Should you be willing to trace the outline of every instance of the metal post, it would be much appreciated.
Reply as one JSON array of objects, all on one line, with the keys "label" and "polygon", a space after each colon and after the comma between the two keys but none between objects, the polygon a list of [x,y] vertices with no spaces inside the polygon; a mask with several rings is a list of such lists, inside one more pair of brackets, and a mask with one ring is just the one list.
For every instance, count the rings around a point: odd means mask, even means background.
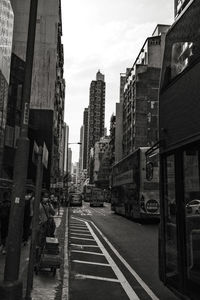
[{"label": "metal post", "polygon": [[43,173],[42,156],[43,149],[40,145],[39,149],[37,163],[37,164],[36,187],[34,205],[34,212],[32,222],[32,232],[30,249],[29,260],[28,272],[27,279],[26,296],[25,300],[31,300],[31,292],[33,284],[33,277],[34,267],[36,255],[36,248],[39,229],[39,217],[38,219],[39,213],[39,209],[41,196],[42,186]]},{"label": "metal post", "polygon": [[29,16],[29,23],[26,56],[25,73],[23,89],[22,102],[23,107],[22,114],[22,120],[20,136],[18,140],[18,146],[16,150],[14,166],[13,185],[11,200],[11,206],[9,227],[7,243],[7,250],[4,274],[4,281],[0,285],[0,299],[9,300],[22,300],[22,282],[19,281],[19,271],[21,251],[21,241],[24,210],[24,193],[27,174],[29,151],[28,126],[29,120],[29,108],[31,91],[32,71],[34,52],[35,36],[38,0],[31,0]]},{"label": "metal post", "polygon": [[68,155],[69,157],[69,153],[68,149],[69,151],[68,146],[68,139],[67,141],[67,180],[66,184],[67,190],[67,205],[69,208],[69,198],[68,200],[69,196],[68,191],[68,187],[69,173],[69,167],[68,169],[69,160]]}]

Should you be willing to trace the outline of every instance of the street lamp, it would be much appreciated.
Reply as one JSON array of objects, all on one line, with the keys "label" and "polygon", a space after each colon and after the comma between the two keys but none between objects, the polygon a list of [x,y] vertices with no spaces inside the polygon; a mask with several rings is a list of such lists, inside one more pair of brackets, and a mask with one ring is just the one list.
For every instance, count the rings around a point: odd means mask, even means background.
[{"label": "street lamp", "polygon": [[73,143],[70,142],[70,144],[67,140],[67,162],[66,160],[67,168],[67,180],[66,184],[67,192],[67,202],[69,207],[69,203],[68,199],[69,201],[68,196],[69,196],[68,191],[68,187],[69,173],[69,167],[68,169],[69,159],[68,146],[72,144],[81,145],[82,143],[81,142]]}]

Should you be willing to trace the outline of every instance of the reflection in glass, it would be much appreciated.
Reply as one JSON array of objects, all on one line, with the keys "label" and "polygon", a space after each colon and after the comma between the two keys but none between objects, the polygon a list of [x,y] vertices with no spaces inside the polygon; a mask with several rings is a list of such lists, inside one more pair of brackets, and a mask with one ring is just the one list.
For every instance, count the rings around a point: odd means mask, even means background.
[{"label": "reflection in glass", "polygon": [[[175,186],[175,177],[174,156],[172,155],[167,157],[166,162],[166,168],[165,191],[165,204],[166,202],[165,211],[166,229],[165,233],[166,243],[166,274],[168,278],[177,279],[178,275],[177,251],[177,238],[176,215],[176,209]],[[177,285],[178,283],[176,279],[173,283],[173,284]]]},{"label": "reflection in glass", "polygon": [[185,190],[184,191],[185,204],[186,226],[186,235],[187,257],[187,276],[189,281],[199,284],[200,280],[200,194],[199,161],[199,151],[197,150],[184,151],[184,186]]}]

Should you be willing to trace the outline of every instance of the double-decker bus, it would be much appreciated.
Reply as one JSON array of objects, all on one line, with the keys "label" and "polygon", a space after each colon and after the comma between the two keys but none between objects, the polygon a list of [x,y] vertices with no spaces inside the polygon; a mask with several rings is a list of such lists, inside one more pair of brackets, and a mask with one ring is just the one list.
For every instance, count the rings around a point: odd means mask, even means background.
[{"label": "double-decker bus", "polygon": [[179,294],[181,299],[189,299],[196,300],[200,299],[200,0],[192,0],[190,1],[178,1],[179,4],[186,3],[181,12],[167,33],[166,37],[161,77],[159,101],[159,105],[160,173],[160,194],[161,216],[159,240],[159,272],[161,280],[171,289],[176,293]]},{"label": "double-decker bus", "polygon": [[92,193],[92,188],[96,185],[92,184],[87,184],[83,186],[83,198],[85,202],[89,202],[91,201]]},{"label": "double-decker bus", "polygon": [[159,196],[159,173],[158,154],[153,156],[151,161],[146,164],[146,158],[145,154],[149,149],[149,147],[140,147],[132,153],[124,158],[112,167],[112,173],[111,200],[111,206],[112,210],[119,214],[120,214],[132,219],[140,219],[159,218],[160,211]]}]

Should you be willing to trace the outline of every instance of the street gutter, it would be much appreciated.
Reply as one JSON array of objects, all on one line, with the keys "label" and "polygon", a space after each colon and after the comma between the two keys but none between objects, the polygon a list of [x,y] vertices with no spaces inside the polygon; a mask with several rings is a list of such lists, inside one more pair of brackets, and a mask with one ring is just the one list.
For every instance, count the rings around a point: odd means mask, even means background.
[{"label": "street gutter", "polygon": [[62,300],[69,300],[69,260],[68,243],[68,238],[69,220],[69,209],[67,209],[66,216],[66,223],[64,246],[64,263],[63,270],[64,268],[63,279],[62,296]]}]

